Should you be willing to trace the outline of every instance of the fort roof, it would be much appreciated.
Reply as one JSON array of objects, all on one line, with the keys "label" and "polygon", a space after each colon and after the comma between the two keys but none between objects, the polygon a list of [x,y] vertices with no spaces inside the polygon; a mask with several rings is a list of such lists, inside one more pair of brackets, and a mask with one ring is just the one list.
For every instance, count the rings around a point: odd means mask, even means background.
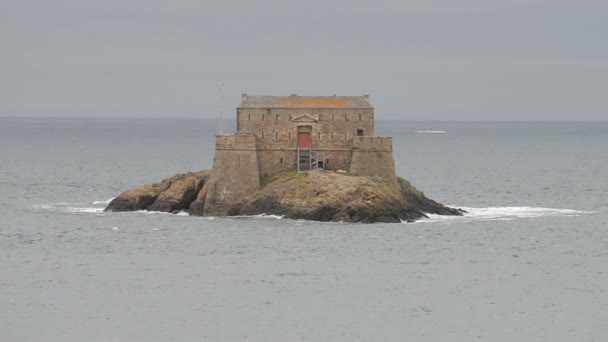
[{"label": "fort roof", "polygon": [[352,108],[373,108],[369,100],[369,95],[357,96],[299,96],[295,95],[287,96],[264,96],[243,94],[241,103],[237,108]]}]

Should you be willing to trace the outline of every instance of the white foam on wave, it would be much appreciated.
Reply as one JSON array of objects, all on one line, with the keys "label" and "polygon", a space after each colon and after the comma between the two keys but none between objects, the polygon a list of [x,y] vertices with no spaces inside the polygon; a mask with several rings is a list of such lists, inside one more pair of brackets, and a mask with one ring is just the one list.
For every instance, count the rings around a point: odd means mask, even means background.
[{"label": "white foam on wave", "polygon": [[104,208],[96,207],[89,207],[83,206],[84,204],[73,203],[69,203],[61,202],[63,203],[52,204],[48,204],[34,205],[33,208],[35,209],[42,210],[61,211],[71,213],[93,213],[98,214],[103,213]]},{"label": "white foam on wave", "polygon": [[97,205],[103,204],[105,205],[109,204],[114,198],[110,198],[110,199],[102,201],[94,201],[90,204]]},{"label": "white foam on wave", "polygon": [[137,210],[132,212],[134,212],[134,213],[150,215],[173,215],[173,214],[169,212],[155,211],[141,210]]},{"label": "white foam on wave", "polygon": [[449,132],[442,130],[419,130],[415,132],[418,134],[446,134]]},{"label": "white foam on wave", "polygon": [[104,208],[90,207],[67,207],[66,206],[65,211],[72,213],[93,213],[98,214],[103,213]]},{"label": "white foam on wave", "polygon": [[276,219],[283,219],[284,216],[282,215],[275,215],[261,214],[259,215],[254,215],[253,217],[259,218]]},{"label": "white foam on wave", "polygon": [[260,214],[258,215],[242,215],[230,216],[229,218],[253,218],[272,219],[283,219],[284,216],[282,215],[272,215],[264,214]]},{"label": "white foam on wave", "polygon": [[481,208],[452,206],[467,211],[463,216],[451,216],[431,214],[426,214],[429,217],[415,222],[420,223],[447,223],[461,221],[503,221],[529,218],[552,217],[574,217],[586,214],[591,214],[596,213],[591,211],[583,211],[571,209],[562,209],[538,207],[491,207]]}]

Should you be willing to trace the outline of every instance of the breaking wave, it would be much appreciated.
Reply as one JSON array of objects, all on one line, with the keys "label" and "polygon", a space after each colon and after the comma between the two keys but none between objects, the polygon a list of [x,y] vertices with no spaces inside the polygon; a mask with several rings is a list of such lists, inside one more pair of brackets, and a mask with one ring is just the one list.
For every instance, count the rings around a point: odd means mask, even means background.
[{"label": "breaking wave", "polygon": [[33,205],[34,209],[43,210],[57,211],[61,211],[71,213],[87,213],[102,214],[105,207],[91,207],[84,203],[69,203],[61,202],[63,203],[51,204]]},{"label": "breaking wave", "polygon": [[114,199],[112,198],[110,199],[93,201],[88,203],[84,203],[62,202],[54,204],[48,204],[34,205],[33,208],[39,210],[43,210],[58,211],[70,213],[82,213],[103,214],[104,208]]},{"label": "breaking wave", "polygon": [[244,219],[253,218],[272,219],[282,219],[285,217],[282,215],[272,215],[264,214],[260,214],[258,215],[243,215],[231,216],[228,218],[246,218]]},{"label": "breaking wave", "polygon": [[[46,204],[34,205],[32,209],[39,210],[54,211],[68,213],[86,213],[91,214],[104,215],[104,208],[110,203],[112,199],[100,201],[94,201],[90,203],[78,203],[62,202],[54,204]],[[138,210],[133,212],[133,213],[149,215],[175,215],[172,213],[157,211]],[[181,211],[175,214],[177,216],[191,216],[187,211]]]},{"label": "breaking wave", "polygon": [[90,204],[97,205],[102,204],[106,205],[110,203],[114,198],[110,198],[110,199],[102,201],[94,201]]},{"label": "breaking wave", "polygon": [[464,207],[458,207],[468,212],[461,216],[448,216],[431,214],[427,214],[428,218],[417,221],[417,223],[446,223],[462,221],[464,222],[473,221],[504,221],[529,218],[552,217],[575,217],[587,214],[591,214],[596,213],[591,211],[582,211],[571,209],[562,209],[538,207],[488,207],[484,208]]}]

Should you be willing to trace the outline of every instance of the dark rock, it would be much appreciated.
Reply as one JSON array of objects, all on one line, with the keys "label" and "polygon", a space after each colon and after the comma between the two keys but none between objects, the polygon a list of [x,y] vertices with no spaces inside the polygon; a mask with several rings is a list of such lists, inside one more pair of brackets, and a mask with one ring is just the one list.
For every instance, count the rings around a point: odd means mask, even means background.
[{"label": "dark rock", "polygon": [[405,180],[400,178],[397,186],[380,177],[365,177],[341,174],[332,172],[313,171],[301,173],[288,173],[274,177],[275,180],[243,201],[239,215],[271,214],[276,215],[282,215],[287,218],[326,221],[363,222],[363,223],[412,221],[426,217],[425,213],[429,213],[445,215],[462,215],[463,211],[446,207],[428,198]]},{"label": "dark rock", "polygon": [[[398,178],[397,185],[379,177],[366,177],[326,171],[312,171],[310,172],[290,172],[274,176],[263,183],[263,188],[234,205],[228,211],[228,215],[252,215],[265,214],[280,215],[286,218],[325,221],[364,222],[362,223],[414,221],[426,217],[425,213],[445,215],[461,215],[465,211],[447,207],[428,198],[404,179]],[[160,182],[125,191],[112,201],[105,210],[114,211],[149,210],[171,212],[188,211],[191,215],[202,216],[207,195],[206,183],[211,171],[201,171],[181,174],[165,179]]]},{"label": "dark rock", "polygon": [[144,210],[170,212],[178,212],[182,210],[189,210],[191,204],[197,199],[197,195],[202,189],[211,171],[200,171],[176,175],[170,178],[165,179],[158,183],[148,184],[141,187],[125,191],[110,202],[104,211],[129,211]]}]

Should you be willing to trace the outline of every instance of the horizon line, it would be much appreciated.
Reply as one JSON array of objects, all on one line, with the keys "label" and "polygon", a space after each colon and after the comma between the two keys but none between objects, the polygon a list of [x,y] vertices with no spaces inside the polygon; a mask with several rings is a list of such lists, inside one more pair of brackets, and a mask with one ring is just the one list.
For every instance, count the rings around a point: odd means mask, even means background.
[{"label": "horizon line", "polygon": [[[426,120],[418,119],[386,118],[376,118],[375,121],[392,121],[415,122],[449,122],[456,123],[460,122],[465,123],[608,123],[608,120],[523,120],[519,119],[515,120],[508,120],[500,119],[496,120],[478,119],[430,119]],[[172,117],[142,117],[134,116],[120,117],[112,116],[108,117],[92,116],[58,116],[54,115],[44,116],[31,116],[0,116],[0,120],[5,119],[24,119],[28,120],[37,119],[51,119],[62,120],[71,119],[94,120],[204,120],[221,121],[217,118],[211,117],[192,117],[188,116]],[[224,122],[237,121],[224,119]]]}]

